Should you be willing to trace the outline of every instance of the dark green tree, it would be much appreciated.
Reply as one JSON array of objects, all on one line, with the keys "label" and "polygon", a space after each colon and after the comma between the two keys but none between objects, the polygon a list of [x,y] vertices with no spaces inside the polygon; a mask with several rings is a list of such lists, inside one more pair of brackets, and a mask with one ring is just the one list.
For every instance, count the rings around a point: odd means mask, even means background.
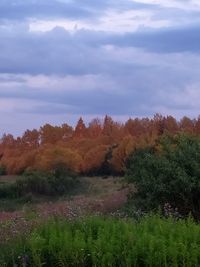
[{"label": "dark green tree", "polygon": [[196,217],[200,217],[200,138],[183,134],[173,137],[165,136],[160,139],[154,147],[144,149],[135,151],[129,158],[127,162],[126,178],[129,183],[134,183],[136,187],[136,192],[131,196],[136,206],[145,211],[163,208],[166,203],[169,203],[174,209],[177,208],[180,213],[184,215],[191,213]]}]

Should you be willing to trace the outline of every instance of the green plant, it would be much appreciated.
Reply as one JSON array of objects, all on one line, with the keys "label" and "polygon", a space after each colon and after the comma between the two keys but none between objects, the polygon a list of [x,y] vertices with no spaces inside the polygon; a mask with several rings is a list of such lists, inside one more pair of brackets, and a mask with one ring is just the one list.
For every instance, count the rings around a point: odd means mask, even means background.
[{"label": "green plant", "polygon": [[137,190],[131,197],[135,206],[145,211],[162,208],[168,202],[174,210],[178,207],[178,212],[184,215],[191,213],[196,217],[199,217],[200,213],[200,138],[186,135],[178,135],[174,137],[170,137],[166,136],[160,139],[154,147],[138,150],[135,151],[130,157],[127,163],[126,178],[129,183],[134,183]]},{"label": "green plant", "polygon": [[172,218],[165,219],[161,218],[157,215],[143,217],[139,222],[131,220],[119,220],[111,218],[105,218],[95,217],[80,219],[71,222],[56,218],[48,221],[35,228],[31,234],[25,239],[12,240],[0,246],[0,262],[4,262],[5,267],[13,266],[13,262],[22,266],[22,260],[26,259],[28,267],[53,267],[57,266],[82,267],[108,267],[106,266],[116,267],[120,266],[125,267],[183,267],[197,267],[200,263],[200,253],[199,249],[200,241],[200,226],[191,219],[176,221]]},{"label": "green plant", "polygon": [[27,200],[30,199],[31,195],[42,195],[53,196],[67,194],[76,187],[78,183],[78,179],[75,175],[61,169],[57,169],[53,172],[48,173],[35,171],[31,172],[25,172],[23,176],[14,183],[10,184],[6,184],[0,185],[0,198],[20,198],[28,196]]}]

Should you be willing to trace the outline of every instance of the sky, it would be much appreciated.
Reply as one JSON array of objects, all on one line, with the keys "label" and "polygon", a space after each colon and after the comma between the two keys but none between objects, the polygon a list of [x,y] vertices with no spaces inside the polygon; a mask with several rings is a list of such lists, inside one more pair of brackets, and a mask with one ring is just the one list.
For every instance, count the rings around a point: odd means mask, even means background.
[{"label": "sky", "polygon": [[26,129],[38,128],[45,123],[59,125],[66,122],[74,126],[81,115],[87,122],[96,117],[103,117],[106,113],[119,121],[123,121],[131,117],[151,117],[156,113],[174,116],[178,119],[184,116],[197,117],[200,113],[200,0],[25,0],[0,0],[0,134],[9,133],[16,135],[22,134]]}]

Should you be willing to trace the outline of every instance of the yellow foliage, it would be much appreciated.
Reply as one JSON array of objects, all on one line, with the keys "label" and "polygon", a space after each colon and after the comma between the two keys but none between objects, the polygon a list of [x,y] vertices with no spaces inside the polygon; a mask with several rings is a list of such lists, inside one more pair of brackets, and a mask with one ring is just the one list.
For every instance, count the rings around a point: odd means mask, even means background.
[{"label": "yellow foliage", "polygon": [[110,162],[114,170],[119,173],[123,172],[123,171],[125,167],[125,163],[127,158],[131,153],[134,149],[135,147],[135,141],[133,137],[131,136],[126,136],[120,143],[118,147],[113,151],[111,162]]},{"label": "yellow foliage", "polygon": [[60,165],[64,166],[70,170],[77,172],[79,172],[82,159],[80,155],[76,152],[64,147],[52,146],[45,146],[39,150],[37,154],[35,164],[35,168],[40,170],[47,171],[53,170],[55,167]]},{"label": "yellow foliage", "polygon": [[88,172],[88,171],[100,168],[105,159],[105,156],[108,150],[108,146],[104,145],[99,145],[91,149],[85,154],[82,166],[82,171],[84,172]]}]

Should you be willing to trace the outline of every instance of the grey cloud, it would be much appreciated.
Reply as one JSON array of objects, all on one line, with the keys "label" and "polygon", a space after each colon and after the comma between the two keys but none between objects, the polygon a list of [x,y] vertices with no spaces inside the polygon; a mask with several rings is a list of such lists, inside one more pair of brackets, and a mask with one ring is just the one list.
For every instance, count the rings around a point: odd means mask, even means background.
[{"label": "grey cloud", "polygon": [[[44,18],[43,19],[68,16],[72,18],[90,19],[93,21],[100,18],[100,13],[110,8],[120,10],[127,10],[131,8],[149,8],[148,5],[142,5],[125,1],[109,0],[97,1],[89,0],[83,1],[77,0],[67,4],[63,1],[15,1],[18,5],[12,6],[14,1],[0,1],[0,20],[7,20],[4,25],[11,25],[11,20],[19,20],[16,26],[8,28],[0,26],[0,100],[7,102],[11,101],[11,105],[7,107],[10,112],[3,111],[14,125],[13,114],[19,118],[26,117],[26,122],[31,123],[27,120],[28,116],[40,119],[46,123],[45,118],[56,121],[56,118],[64,118],[66,114],[88,115],[97,114],[102,115],[106,114],[122,116],[130,115],[145,116],[158,112],[166,111],[172,114],[197,114],[198,105],[195,101],[200,95],[198,85],[200,85],[200,30],[199,24],[180,28],[176,27],[154,30],[147,28],[140,29],[138,32],[117,34],[106,32],[83,30],[79,30],[72,34],[62,28],[57,27],[51,31],[42,33],[28,31],[28,21],[22,21],[33,16]],[[27,83],[27,75],[32,78],[42,74],[49,79],[48,83],[36,88],[33,82]],[[67,80],[62,84],[56,83],[55,79],[63,79],[70,74],[76,81],[75,85]],[[156,12],[155,19],[169,17],[169,12],[166,8],[166,14],[162,13],[160,18]],[[84,81],[83,76],[91,75],[91,82]],[[55,84],[55,88],[47,88],[50,83]],[[158,6],[153,6],[154,10],[160,11]],[[173,8],[173,14],[179,14]]]},{"label": "grey cloud", "polygon": [[[178,66],[170,67],[162,66],[140,67],[126,73],[122,73],[117,76],[109,75],[101,75],[101,77],[94,81],[92,88],[83,87],[81,76],[76,76],[77,84],[76,88],[59,90],[55,87],[55,91],[49,90],[48,92],[48,87],[36,89],[23,84],[18,89],[8,90],[2,88],[0,92],[0,97],[20,99],[22,98],[35,101],[42,101],[46,104],[38,105],[25,109],[21,108],[16,110],[17,112],[36,113],[45,114],[49,113],[60,114],[70,112],[74,114],[98,114],[103,115],[106,113],[113,115],[124,115],[131,114],[144,115],[155,111],[159,112],[160,105],[170,110],[192,109],[192,105],[185,104],[181,102],[176,101],[177,96],[181,95],[186,85],[190,85],[195,81],[200,83],[200,78],[198,71],[196,73],[192,71],[192,65],[196,62],[188,62],[183,60],[183,63],[188,64],[187,68],[183,69]],[[66,88],[70,88],[70,84],[66,84]],[[150,110],[154,107],[153,111]]]},{"label": "grey cloud", "polygon": [[[22,83],[18,88],[3,89],[0,84],[0,99],[6,99],[9,103],[9,99],[17,105],[10,114],[10,120],[12,121],[12,114],[19,118],[25,115],[33,117],[43,118],[44,124],[46,116],[52,117],[51,121],[56,118],[58,123],[58,117],[66,118],[63,122],[68,120],[66,114],[81,115],[86,116],[96,114],[101,116],[108,114],[115,116],[151,116],[157,112],[163,112],[177,116],[189,115],[194,116],[198,116],[198,106],[193,104],[194,97],[191,98],[190,93],[184,91],[186,86],[190,86],[195,81],[200,84],[200,78],[193,76],[192,71],[192,65],[188,64],[188,69],[185,71],[176,67],[169,69],[165,67],[140,68],[129,73],[120,75],[116,77],[109,75],[104,75],[94,83],[92,91],[86,88],[83,90],[82,80],[79,81],[75,90],[57,90],[56,85],[54,91],[48,89],[48,85],[44,88],[35,89]],[[113,80],[113,86],[110,86],[109,80]],[[200,96],[200,92],[196,97],[197,100]],[[75,79],[79,80],[79,76]],[[183,99],[187,99],[186,103]],[[23,74],[21,78],[23,81]],[[198,87],[196,91],[198,94]],[[27,127],[22,125],[25,129]]]},{"label": "grey cloud", "polygon": [[33,0],[22,1],[18,0],[17,1],[13,0],[8,1],[6,0],[1,0],[0,5],[0,19],[3,20],[18,20],[30,18],[60,18],[64,17],[69,18],[75,18],[73,17],[82,18],[87,17],[91,15],[91,12],[82,6],[76,5],[72,3],[66,3],[54,0],[50,1],[46,0],[31,1]]},{"label": "grey cloud", "polygon": [[62,28],[56,28],[50,32],[42,33],[33,33],[26,31],[20,33],[20,34],[0,32],[3,38],[0,39],[0,73],[11,73],[46,74],[54,74],[61,75],[72,74],[76,75],[81,74],[94,74],[108,72],[125,72],[140,67],[140,64],[134,64],[134,61],[130,61],[123,64],[113,64],[113,58],[109,55],[110,51],[106,52],[103,46],[108,45],[113,45],[121,47],[138,47],[148,51],[152,51],[158,53],[179,53],[183,52],[200,53],[200,27],[196,26],[184,29],[172,29],[148,32],[138,32],[124,35],[110,34],[104,32],[100,32],[81,30],[72,35]]},{"label": "grey cloud", "polygon": [[123,46],[131,46],[143,48],[149,51],[153,51],[159,53],[170,53],[185,52],[200,53],[200,47],[199,45],[200,41],[200,25],[191,25],[193,26],[182,28],[169,28],[164,30],[160,30],[134,33],[126,34],[121,38],[115,37],[116,41],[116,44]]},{"label": "grey cloud", "polygon": [[25,20],[29,18],[45,19],[66,18],[72,18],[87,19],[91,18],[95,19],[99,16],[106,10],[109,8],[121,10],[126,10],[130,8],[138,9],[149,8],[153,8],[152,5],[145,4],[134,2],[115,0],[100,0],[102,1],[87,0],[83,1],[79,0],[68,1],[50,0],[28,0],[24,1],[18,0],[1,0],[0,5],[0,20],[4,21],[15,20]]},{"label": "grey cloud", "polygon": [[77,75],[78,74],[96,74],[96,73],[109,71],[110,68],[115,69],[116,65],[112,66],[108,54],[102,47],[102,46],[110,43],[110,37],[108,34],[101,32],[96,32],[80,30],[74,35],[69,34],[65,29],[56,27],[53,31],[39,34],[35,33],[25,32],[16,36],[13,34],[4,34],[3,38],[0,39],[0,73],[12,73],[43,74],[56,74],[60,75],[71,74]]}]

